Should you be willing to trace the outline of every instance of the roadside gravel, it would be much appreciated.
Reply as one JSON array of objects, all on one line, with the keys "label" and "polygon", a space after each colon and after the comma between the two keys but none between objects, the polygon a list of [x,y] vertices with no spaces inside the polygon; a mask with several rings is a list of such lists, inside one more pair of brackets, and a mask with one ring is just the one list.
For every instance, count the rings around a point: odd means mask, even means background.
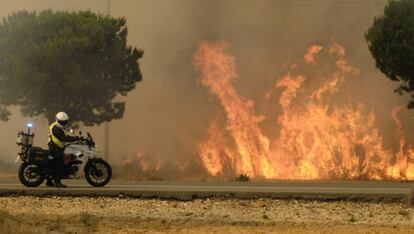
[{"label": "roadside gravel", "polygon": [[[16,220],[27,220],[26,225],[44,226],[47,230],[59,233],[99,232],[106,233],[168,232],[185,233],[199,232],[212,233],[219,233],[224,231],[230,233],[249,233],[254,232],[265,233],[282,231],[293,233],[306,231],[310,232],[343,233],[349,232],[353,230],[357,233],[385,233],[389,232],[400,233],[414,232],[414,210],[401,203],[355,202],[330,202],[295,200],[255,199],[247,200],[225,199],[208,199],[189,201],[178,201],[151,199],[105,198],[94,198],[80,197],[76,198],[64,197],[52,197],[48,198],[34,197],[0,197],[0,210],[5,212]],[[53,229],[56,222],[60,222],[60,227]],[[85,219],[87,220],[86,224],[80,225]],[[78,225],[73,225],[74,219]]]}]

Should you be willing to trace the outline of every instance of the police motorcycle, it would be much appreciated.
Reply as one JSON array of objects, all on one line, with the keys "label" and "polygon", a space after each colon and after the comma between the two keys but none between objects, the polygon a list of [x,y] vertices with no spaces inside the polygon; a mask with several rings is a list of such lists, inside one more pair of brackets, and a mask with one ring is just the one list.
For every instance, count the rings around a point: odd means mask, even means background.
[{"label": "police motorcycle", "polygon": [[[94,187],[103,187],[111,180],[112,174],[112,170],[110,164],[98,156],[99,153],[96,147],[96,145],[91,135],[88,132],[86,138],[81,137],[79,141],[71,143],[66,145],[64,151],[64,157],[65,169],[61,179],[72,179],[76,178],[80,168],[84,163],[84,176],[88,183]],[[28,123],[26,132],[19,131],[16,143],[20,148],[16,162],[22,161],[19,168],[18,175],[20,182],[27,187],[36,187],[42,184],[45,178],[49,177],[53,178],[51,158],[53,159],[48,150],[33,146],[34,133],[31,133],[32,124]],[[80,131],[79,136],[83,135]]]}]

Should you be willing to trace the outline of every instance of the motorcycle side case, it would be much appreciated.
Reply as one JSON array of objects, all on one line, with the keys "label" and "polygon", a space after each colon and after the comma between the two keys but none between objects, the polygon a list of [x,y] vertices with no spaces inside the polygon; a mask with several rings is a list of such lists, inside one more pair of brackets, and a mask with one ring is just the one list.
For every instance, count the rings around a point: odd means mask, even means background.
[{"label": "motorcycle side case", "polygon": [[49,151],[38,147],[33,147],[29,149],[28,154],[28,162],[40,165],[46,165],[49,159]]}]

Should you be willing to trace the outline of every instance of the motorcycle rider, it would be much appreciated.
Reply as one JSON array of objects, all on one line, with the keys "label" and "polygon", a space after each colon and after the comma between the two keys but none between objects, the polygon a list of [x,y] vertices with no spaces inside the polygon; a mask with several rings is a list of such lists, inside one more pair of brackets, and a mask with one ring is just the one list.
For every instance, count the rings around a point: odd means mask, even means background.
[{"label": "motorcycle rider", "polygon": [[68,135],[65,128],[69,121],[69,116],[64,112],[58,112],[55,117],[56,121],[52,123],[49,127],[49,136],[48,145],[51,156],[53,156],[53,161],[52,165],[54,170],[52,170],[54,179],[54,184],[51,178],[47,178],[46,186],[53,186],[61,188],[68,187],[61,183],[61,178],[65,168],[64,159],[64,148],[67,143],[78,141],[81,138]]}]

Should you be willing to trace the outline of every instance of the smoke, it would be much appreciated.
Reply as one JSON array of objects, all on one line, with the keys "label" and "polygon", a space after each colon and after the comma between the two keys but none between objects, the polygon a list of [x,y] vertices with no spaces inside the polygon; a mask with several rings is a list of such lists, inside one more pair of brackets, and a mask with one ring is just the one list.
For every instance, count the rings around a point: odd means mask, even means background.
[{"label": "smoke", "polygon": [[[110,162],[120,163],[128,158],[135,157],[142,151],[155,161],[159,160],[169,168],[177,164],[186,164],[191,176],[200,170],[197,152],[197,145],[207,134],[211,115],[221,111],[218,103],[199,82],[191,60],[199,42],[203,40],[225,40],[231,44],[231,54],[235,56],[239,78],[232,82],[240,94],[256,102],[256,112],[269,116],[276,116],[281,111],[276,108],[269,108],[264,95],[274,83],[275,79],[283,74],[283,68],[288,59],[301,59],[311,44],[329,45],[333,38],[347,49],[347,58],[350,63],[361,69],[360,77],[349,81],[343,86],[344,96],[338,97],[358,100],[374,111],[387,145],[398,149],[398,143],[394,137],[395,126],[389,116],[390,111],[397,106],[405,106],[408,98],[396,96],[393,92],[394,85],[376,69],[365,42],[364,33],[372,24],[374,16],[379,15],[386,1],[382,0],[353,1],[347,0],[330,1],[248,0],[170,0],[112,1],[110,15],[126,17],[129,30],[129,43],[145,50],[145,55],[141,64],[143,79],[128,96],[124,118],[110,123]],[[107,5],[105,1],[94,0],[84,1],[80,0],[64,1],[41,0],[37,1],[23,0],[19,1],[3,0],[0,4],[0,16],[4,17],[16,10],[88,10],[105,13]],[[11,160],[16,149],[13,135],[29,120],[20,116],[15,108],[10,122],[0,124],[0,149],[4,149],[3,157]],[[36,131],[36,144],[44,146],[46,141],[46,123],[39,119]],[[409,111],[404,109],[401,114],[403,129],[412,129]],[[273,120],[265,120],[262,125],[264,133],[273,132],[278,129]],[[88,129],[96,136],[99,146],[103,145],[103,126]],[[407,139],[412,139],[414,135],[406,130]]]}]

